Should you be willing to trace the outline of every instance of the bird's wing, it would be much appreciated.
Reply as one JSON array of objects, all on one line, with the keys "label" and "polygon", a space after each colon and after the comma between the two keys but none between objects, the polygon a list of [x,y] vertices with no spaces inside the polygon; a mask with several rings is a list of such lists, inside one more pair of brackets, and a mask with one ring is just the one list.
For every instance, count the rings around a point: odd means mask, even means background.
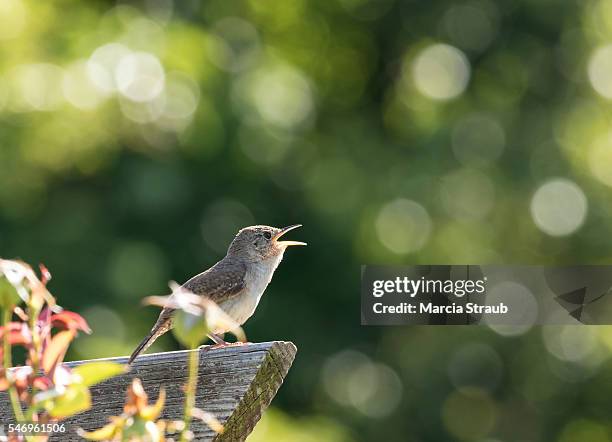
[{"label": "bird's wing", "polygon": [[[237,295],[245,288],[246,264],[239,262],[228,262],[222,260],[208,270],[192,278],[185,283],[183,287],[198,295],[205,296],[217,303],[220,303]],[[143,340],[132,354],[129,360],[129,365],[142,352],[146,350],[157,338],[169,330],[173,325],[173,317],[174,309],[167,307],[162,310],[156,323],[153,327],[150,332]]]},{"label": "bird's wing", "polygon": [[183,287],[198,295],[205,296],[217,303],[224,301],[233,297],[240,293],[245,288],[246,264],[234,261],[229,263],[224,260],[222,260],[206,271],[195,276],[186,282]]}]

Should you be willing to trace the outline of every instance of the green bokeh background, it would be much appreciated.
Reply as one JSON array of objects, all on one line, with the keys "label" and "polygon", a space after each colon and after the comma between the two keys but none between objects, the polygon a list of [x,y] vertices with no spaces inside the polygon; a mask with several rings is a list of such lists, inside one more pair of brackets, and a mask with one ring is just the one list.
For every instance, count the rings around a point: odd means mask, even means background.
[{"label": "green bokeh background", "polygon": [[[605,327],[545,327],[502,334],[484,327],[360,327],[359,284],[361,264],[611,263],[612,139],[612,4],[609,0],[433,1],[368,0],[196,1],[149,0],[141,2],[1,0],[0,5],[0,256],[47,264],[54,277],[50,287],[62,306],[84,314],[95,334],[77,339],[68,357],[78,359],[129,354],[154,321],[157,311],[139,306],[142,296],[166,293],[168,280],[184,281],[219,260],[237,229],[249,224],[305,225],[290,236],[310,245],[289,250],[256,313],[245,328],[250,341],[292,340],[299,350],[293,369],[251,441],[612,441],[612,329]],[[165,336],[151,350],[177,349],[172,336]]]}]

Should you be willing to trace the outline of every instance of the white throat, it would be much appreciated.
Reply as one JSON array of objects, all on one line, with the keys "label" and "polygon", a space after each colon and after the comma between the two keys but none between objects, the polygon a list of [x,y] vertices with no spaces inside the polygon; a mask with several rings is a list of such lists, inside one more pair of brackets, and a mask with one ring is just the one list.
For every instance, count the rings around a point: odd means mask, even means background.
[{"label": "white throat", "polygon": [[252,316],[265,290],[270,282],[275,271],[283,257],[284,251],[277,255],[255,263],[248,263],[245,278],[246,287],[240,296],[231,298],[227,301],[220,304],[223,310],[238,323],[242,324]]},{"label": "white throat", "polygon": [[283,258],[284,250],[279,254],[250,265],[245,276],[247,287],[252,283],[252,291],[258,295],[257,303],[262,295],[273,276],[274,272]]}]

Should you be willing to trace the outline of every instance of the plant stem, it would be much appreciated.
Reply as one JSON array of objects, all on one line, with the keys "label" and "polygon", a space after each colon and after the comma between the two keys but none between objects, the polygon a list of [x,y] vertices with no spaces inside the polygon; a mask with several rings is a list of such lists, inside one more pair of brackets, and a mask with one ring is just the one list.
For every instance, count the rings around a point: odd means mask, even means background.
[{"label": "plant stem", "polygon": [[[32,340],[33,347],[30,353],[31,366],[34,376],[38,375],[40,368],[40,364],[39,355],[41,354],[40,349],[41,344],[39,331],[36,328],[37,319],[40,312],[33,307],[33,306],[28,305],[29,314],[28,323]],[[33,418],[35,410],[35,406],[31,403],[26,412],[26,416],[29,422]],[[32,383],[30,397],[33,398],[37,391]]]},{"label": "plant stem", "polygon": [[12,366],[12,362],[11,345],[8,336],[8,328],[12,315],[12,309],[3,309],[2,324],[5,328],[5,332],[3,338],[3,363],[5,371],[5,375],[9,384],[8,391],[9,396],[14,415],[17,423],[23,423],[25,420],[21,407],[17,391],[12,378],[12,374],[9,370]]},{"label": "plant stem", "polygon": [[197,348],[191,350],[189,353],[189,375],[186,387],[185,394],[184,416],[183,419],[185,426],[181,433],[180,442],[187,442],[188,440],[187,435],[189,431],[192,418],[192,411],[195,405],[195,396],[196,392],[199,360],[199,352]]}]

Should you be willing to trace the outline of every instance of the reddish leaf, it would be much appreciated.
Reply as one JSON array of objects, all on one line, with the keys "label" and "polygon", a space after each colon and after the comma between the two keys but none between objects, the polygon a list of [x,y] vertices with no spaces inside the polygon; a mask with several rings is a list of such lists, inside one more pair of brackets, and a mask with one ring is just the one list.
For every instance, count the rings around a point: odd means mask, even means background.
[{"label": "reddish leaf", "polygon": [[61,363],[70,344],[76,334],[76,330],[69,330],[65,331],[62,331],[56,334],[51,340],[44,352],[42,360],[42,367],[45,373],[51,374],[58,363]]},{"label": "reddish leaf", "polygon": [[[26,347],[30,345],[32,341],[30,332],[28,328],[25,324],[18,322],[10,322],[6,327],[0,327],[0,340],[8,339],[9,343],[12,345],[22,345]],[[8,331],[8,337],[7,334],[7,329]]]},{"label": "reddish leaf", "polygon": [[37,389],[41,391],[45,391],[53,386],[53,383],[48,377],[44,376],[40,376],[36,378],[35,378],[33,382],[33,386]]},{"label": "reddish leaf", "polygon": [[43,285],[45,285],[52,279],[52,275],[44,264],[39,264],[39,268],[41,273],[41,281]]},{"label": "reddish leaf", "polygon": [[23,331],[27,333],[19,331],[10,332],[8,336],[8,340],[11,346],[20,345],[28,347],[31,343],[31,337],[27,328],[23,327]]},{"label": "reddish leaf", "polygon": [[9,329],[9,332],[16,330],[21,330],[21,328],[23,324],[20,322],[12,321],[14,322],[10,322],[5,326],[0,326],[0,339],[4,337],[5,330]]},{"label": "reddish leaf", "polygon": [[134,378],[131,385],[128,387],[127,400],[124,406],[124,412],[131,415],[138,413],[144,409],[147,405],[148,401],[148,396],[144,390],[144,389],[139,378]]},{"label": "reddish leaf", "polygon": [[88,325],[84,318],[76,313],[65,310],[59,313],[51,315],[51,322],[53,326],[61,329],[74,330],[81,330],[87,333],[91,333],[91,330]]}]

